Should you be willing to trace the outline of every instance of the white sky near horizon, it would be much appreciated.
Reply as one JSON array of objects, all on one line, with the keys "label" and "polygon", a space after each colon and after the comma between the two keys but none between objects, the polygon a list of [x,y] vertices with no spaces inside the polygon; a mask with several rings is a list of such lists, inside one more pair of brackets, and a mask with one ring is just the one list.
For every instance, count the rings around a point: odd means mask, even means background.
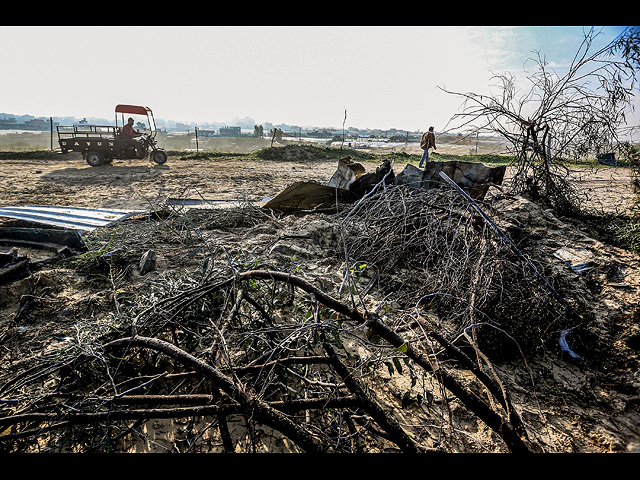
[{"label": "white sky near horizon", "polygon": [[[433,125],[440,132],[460,109],[461,99],[441,91],[438,87],[460,92],[488,93],[492,73],[511,72],[522,76],[524,62],[540,49],[552,66],[560,68],[571,61],[583,39],[583,27],[377,26],[268,26],[154,26],[148,27],[110,26],[0,26],[0,112],[18,115],[113,118],[116,103],[150,106],[156,118],[185,122],[214,122],[232,124],[235,119],[249,117],[260,123],[341,128],[346,115],[345,127],[422,131]],[[597,40],[602,47],[614,39],[625,27],[596,27],[603,30]]]}]

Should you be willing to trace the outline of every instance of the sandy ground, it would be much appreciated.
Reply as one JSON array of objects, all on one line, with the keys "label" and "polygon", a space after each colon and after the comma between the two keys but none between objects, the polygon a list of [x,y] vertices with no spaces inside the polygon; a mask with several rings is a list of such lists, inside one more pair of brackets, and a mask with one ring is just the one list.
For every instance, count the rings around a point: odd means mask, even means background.
[{"label": "sandy ground", "polygon": [[229,159],[201,160],[183,160],[171,159],[162,166],[145,160],[119,161],[100,167],[92,167],[79,158],[56,161],[0,160],[0,189],[3,193],[0,206],[25,205],[49,205],[103,208],[140,209],[168,198],[222,200],[259,202],[265,197],[273,197],[286,186],[298,180],[315,180],[323,183],[328,181],[335,170],[336,162],[295,162],[262,161],[249,163],[233,157]]},{"label": "sandy ground", "polygon": [[[640,261],[636,255],[605,245],[549,212],[523,200],[499,203],[509,221],[528,225],[542,232],[539,247],[551,253],[561,248],[570,247],[587,251],[595,264],[601,267],[589,278],[579,276],[558,262],[557,274],[569,276],[590,299],[601,344],[611,359],[602,359],[600,370],[587,369],[552,355],[531,361],[528,365],[503,366],[500,370],[510,385],[522,385],[513,392],[516,404],[521,406],[524,419],[534,429],[536,440],[549,452],[619,452],[640,451],[640,373],[637,368],[640,337],[638,298],[640,294]],[[272,197],[294,181],[311,180],[326,183],[336,169],[336,161],[307,161],[301,160],[248,162],[235,158],[207,160],[181,160],[172,158],[162,167],[147,161],[117,161],[105,167],[91,167],[78,157],[67,156],[58,160],[0,160],[0,206],[27,205],[52,205],[103,208],[143,209],[171,198],[261,202],[266,197]],[[593,203],[609,211],[626,208],[633,197],[627,172],[622,169],[581,170],[580,186]],[[95,293],[83,291],[86,286],[64,273],[57,280],[61,303],[83,302]],[[164,451],[157,444],[169,428],[165,422],[155,422],[156,446],[136,446],[135,451]],[[2,302],[4,310],[0,316],[0,324],[11,319],[17,308],[7,296]],[[468,434],[483,438],[487,430],[470,421]],[[383,389],[391,391],[400,378],[382,380]],[[300,228],[300,220],[288,219],[289,228]],[[56,273],[42,273],[43,283],[48,274],[51,283]],[[614,264],[617,269],[615,275],[606,274]],[[364,164],[368,170],[374,170],[377,164]],[[499,451],[487,441],[488,451]],[[13,300],[18,301],[20,292],[15,291]],[[165,435],[163,442],[171,447]],[[407,422],[420,421],[413,417]],[[247,241],[241,238],[232,241]]]},{"label": "sandy ground", "polygon": [[[0,206],[33,205],[48,205],[96,208],[143,209],[169,198],[260,202],[266,197],[271,198],[293,182],[308,180],[327,183],[336,169],[337,160],[311,161],[291,159],[285,162],[264,160],[247,162],[239,157],[183,160],[172,158],[162,166],[146,160],[124,160],[100,167],[91,167],[77,155],[70,154],[58,160],[0,160],[0,192]],[[627,209],[631,204],[634,194],[630,186],[629,172],[623,168],[576,169],[575,180],[592,207],[611,211]],[[400,172],[405,165],[398,161],[393,170]],[[373,163],[364,166],[369,171],[374,170],[377,165]]]}]

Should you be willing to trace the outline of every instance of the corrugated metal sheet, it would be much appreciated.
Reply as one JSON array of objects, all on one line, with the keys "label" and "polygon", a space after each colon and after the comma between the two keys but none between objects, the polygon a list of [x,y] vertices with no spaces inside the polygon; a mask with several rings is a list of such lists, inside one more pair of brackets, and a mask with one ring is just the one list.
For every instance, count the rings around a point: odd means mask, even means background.
[{"label": "corrugated metal sheet", "polygon": [[45,224],[65,228],[84,231],[89,231],[99,228],[111,226],[133,215],[144,213],[145,211],[109,209],[94,209],[67,207],[39,206],[17,206],[15,207],[4,207],[0,208],[0,216],[23,220],[40,224]]}]

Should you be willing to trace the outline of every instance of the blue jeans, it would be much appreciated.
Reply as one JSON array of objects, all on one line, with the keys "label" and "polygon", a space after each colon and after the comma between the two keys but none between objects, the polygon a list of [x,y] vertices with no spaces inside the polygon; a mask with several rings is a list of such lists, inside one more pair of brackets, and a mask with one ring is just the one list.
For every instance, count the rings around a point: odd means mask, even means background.
[{"label": "blue jeans", "polygon": [[419,163],[419,168],[421,168],[422,167],[424,162],[428,162],[429,156],[428,148],[425,148],[421,159]]}]

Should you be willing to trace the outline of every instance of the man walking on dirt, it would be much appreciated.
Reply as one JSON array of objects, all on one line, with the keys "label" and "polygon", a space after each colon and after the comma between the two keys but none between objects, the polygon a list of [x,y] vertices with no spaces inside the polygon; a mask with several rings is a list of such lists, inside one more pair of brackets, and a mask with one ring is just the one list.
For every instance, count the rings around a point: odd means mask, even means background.
[{"label": "man walking on dirt", "polygon": [[432,147],[434,150],[438,150],[436,148],[435,136],[433,132],[433,126],[431,126],[428,131],[423,134],[420,144],[420,146],[424,151],[421,159],[419,163],[419,168],[422,168],[424,162],[428,162],[429,156],[428,149]]},{"label": "man walking on dirt", "polygon": [[130,117],[127,124],[122,127],[121,137],[124,141],[125,145],[129,145],[133,146],[136,150],[138,157],[143,157],[144,153],[139,142],[134,139],[141,134],[133,128],[134,119]]}]

